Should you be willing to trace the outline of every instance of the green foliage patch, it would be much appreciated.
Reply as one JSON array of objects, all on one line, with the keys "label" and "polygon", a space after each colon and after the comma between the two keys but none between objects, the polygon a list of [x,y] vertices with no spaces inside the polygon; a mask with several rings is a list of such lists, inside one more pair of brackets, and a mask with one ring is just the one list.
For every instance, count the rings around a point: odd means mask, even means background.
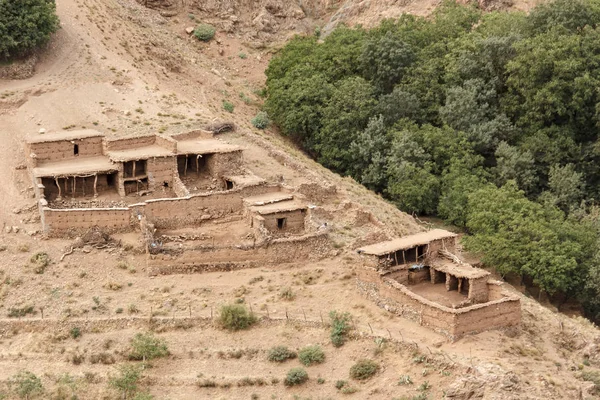
[{"label": "green foliage patch", "polygon": [[257,322],[256,316],[252,313],[248,311],[246,307],[240,304],[234,304],[230,305],[223,305],[220,310],[219,322],[222,327],[231,331],[235,331],[247,329]]}]

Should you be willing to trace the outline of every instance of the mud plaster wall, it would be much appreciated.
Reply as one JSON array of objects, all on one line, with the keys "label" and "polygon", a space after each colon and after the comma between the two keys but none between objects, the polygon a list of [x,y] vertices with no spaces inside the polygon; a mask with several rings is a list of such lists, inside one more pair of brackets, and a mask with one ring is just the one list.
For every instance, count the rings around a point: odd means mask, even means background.
[{"label": "mud plaster wall", "polygon": [[[452,339],[456,339],[468,333],[474,333],[486,330],[517,325],[521,322],[521,309],[518,297],[504,295],[499,299],[486,303],[457,309],[453,309],[439,305],[413,293],[404,286],[391,279],[381,277],[379,273],[373,268],[362,268],[357,271],[357,285],[359,290],[378,305],[389,311],[416,321],[437,331],[444,334]],[[489,288],[497,294],[497,283],[492,282]]]},{"label": "mud plaster wall", "polygon": [[214,137],[213,133],[209,131],[203,130],[196,130],[188,132],[187,132],[171,136],[174,140],[179,141],[189,140],[196,139],[210,139]]},{"label": "mud plaster wall", "polygon": [[[302,233],[305,229],[305,224],[306,210],[296,210],[265,215],[261,215],[264,219],[264,227],[272,234],[276,236],[288,233]],[[278,226],[278,220],[283,218],[285,219],[285,224],[281,230]]]},{"label": "mud plaster wall", "polygon": [[177,197],[186,197],[190,195],[190,192],[180,179],[178,174],[175,174],[173,178],[173,184],[172,186],[173,190]]},{"label": "mud plaster wall", "polygon": [[468,298],[472,300],[477,303],[487,302],[489,299],[489,294],[487,281],[489,277],[481,277],[483,278],[471,279],[469,281],[469,287]]},{"label": "mud plaster wall", "polygon": [[209,194],[200,194],[182,198],[150,200],[146,202],[145,212],[149,220],[159,229],[166,229],[179,227],[188,225],[197,224],[204,220],[218,218],[228,214],[242,213],[243,209],[242,198],[250,196],[279,191],[279,187],[270,185],[256,185],[228,191]]},{"label": "mud plaster wall", "polygon": [[155,144],[165,148],[174,153],[177,151],[177,146],[176,141],[171,138],[158,135],[156,135],[155,138]]},{"label": "mud plaster wall", "polygon": [[209,248],[201,250],[187,251],[182,256],[156,255],[149,255],[147,264],[151,274],[162,274],[208,272],[218,270],[229,270],[247,268],[260,265],[286,263],[309,259],[320,259],[328,255],[332,248],[327,234],[322,233],[318,234],[308,235],[300,237],[280,239],[254,247],[244,248],[231,247],[223,248]]},{"label": "mud plaster wall", "polygon": [[147,146],[154,144],[156,139],[155,136],[143,136],[145,137],[128,138],[112,140],[108,140],[104,141],[104,147],[105,151],[112,151],[127,150]]},{"label": "mud plaster wall", "polygon": [[166,183],[171,189],[173,186],[173,181],[177,168],[176,157],[160,157],[156,158],[151,158],[147,160],[147,169],[149,185],[149,190],[156,190],[161,187]]},{"label": "mud plaster wall", "polygon": [[235,174],[240,170],[243,162],[242,155],[242,150],[238,151],[223,153],[215,153],[206,159],[206,167],[212,177],[220,177],[226,174]]},{"label": "mud plaster wall", "polygon": [[118,208],[102,209],[98,208],[90,209],[82,209],[56,210],[48,208],[43,208],[44,218],[45,223],[44,228],[45,232],[51,236],[59,235],[69,231],[86,230],[93,226],[97,226],[108,231],[120,231],[132,229],[130,222],[131,212],[129,208]]},{"label": "mud plaster wall", "polygon": [[[93,137],[91,138],[68,140],[53,142],[31,143],[29,145],[29,152],[35,154],[34,167],[37,166],[37,162],[52,161],[68,159],[76,159],[77,157],[96,156],[102,155],[102,137]],[[74,155],[74,145],[78,144],[78,155]]]}]

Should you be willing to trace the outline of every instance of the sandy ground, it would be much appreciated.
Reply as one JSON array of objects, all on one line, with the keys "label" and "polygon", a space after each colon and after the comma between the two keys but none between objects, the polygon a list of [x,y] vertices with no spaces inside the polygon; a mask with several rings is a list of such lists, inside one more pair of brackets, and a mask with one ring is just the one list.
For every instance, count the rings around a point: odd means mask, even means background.
[{"label": "sandy ground", "polygon": [[[480,333],[453,343],[414,322],[393,316],[357,294],[353,274],[360,262],[353,250],[369,235],[398,236],[422,229],[415,220],[352,181],[322,169],[274,131],[254,132],[249,121],[257,113],[261,98],[254,92],[262,87],[271,48],[255,49],[241,34],[219,31],[215,40],[205,45],[187,37],[183,30],[191,23],[186,11],[167,19],[128,0],[58,0],[57,5],[62,27],[43,55],[34,78],[21,81],[0,81],[0,225],[0,323],[10,327],[16,319],[7,319],[11,309],[32,306],[35,313],[24,318],[52,321],[98,321],[77,340],[62,331],[36,331],[16,327],[0,337],[0,394],[15,395],[3,384],[22,368],[41,376],[47,392],[39,398],[62,398],[73,391],[81,399],[120,398],[107,384],[119,365],[127,362],[128,343],[135,333],[149,329],[143,323],[113,330],[108,321],[117,318],[209,318],[223,304],[241,300],[266,321],[246,332],[230,333],[211,326],[185,325],[156,333],[167,341],[171,356],[153,361],[140,385],[160,399],[246,399],[250,398],[317,399],[349,397],[380,399],[443,398],[445,392],[460,393],[454,399],[584,399],[590,385],[579,378],[582,370],[596,370],[600,363],[596,349],[600,336],[591,324],[553,312],[523,295],[523,325],[518,329]],[[114,236],[123,246],[101,250],[90,248],[62,257],[73,242],[68,239],[45,240],[38,232],[40,227],[22,147],[22,140],[43,128],[49,132],[92,127],[110,136],[158,132],[170,134],[200,127],[216,120],[234,120],[238,131],[222,135],[227,142],[245,147],[244,162],[255,175],[294,186],[315,181],[336,185],[339,194],[320,204],[331,214],[331,237],[338,249],[332,257],[315,263],[299,262],[228,273],[148,277],[137,233]],[[326,352],[326,363],[306,368],[311,380],[301,388],[285,388],[281,382],[288,369],[300,365],[296,359],[280,365],[265,361],[268,348],[281,344],[297,349],[310,344],[320,344]],[[319,326],[333,309],[352,313],[355,338],[338,350],[330,344],[328,328]],[[383,369],[364,384],[348,378],[349,367],[359,358],[374,358]],[[42,274],[36,274],[29,258],[42,250],[53,260]],[[356,223],[357,204],[371,211],[385,226]],[[333,386],[336,380],[348,380],[358,392],[344,395]],[[231,383],[229,388],[199,388],[196,383],[208,379],[220,384]],[[202,232],[228,240],[218,226],[207,225]],[[111,364],[92,363],[93,355],[108,352]],[[277,151],[285,151],[295,163],[277,161]],[[235,104],[234,114],[222,109],[224,99]],[[68,372],[77,384],[67,385],[59,377]],[[281,292],[289,288],[294,295],[292,301],[281,298]],[[265,385],[242,383],[245,377],[265,381]],[[403,375],[410,375],[413,385],[398,385]],[[372,20],[376,16],[360,14],[355,20]],[[311,21],[304,19],[297,29],[310,27]],[[5,227],[18,227],[18,233],[6,233]],[[289,30],[280,32],[280,40],[290,35]],[[388,341],[374,341],[372,334]]]}]

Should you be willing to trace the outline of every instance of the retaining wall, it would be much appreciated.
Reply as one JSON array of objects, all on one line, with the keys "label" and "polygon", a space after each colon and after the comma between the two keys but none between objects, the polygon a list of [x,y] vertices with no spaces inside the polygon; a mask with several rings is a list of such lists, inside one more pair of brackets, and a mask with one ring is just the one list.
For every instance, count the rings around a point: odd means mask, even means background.
[{"label": "retaining wall", "polygon": [[412,319],[441,333],[454,340],[468,334],[476,333],[487,330],[519,325],[521,321],[521,310],[519,297],[500,290],[497,282],[489,282],[491,297],[496,299],[489,302],[457,309],[446,307],[426,299],[412,292],[405,286],[392,279],[381,276],[374,268],[363,268],[357,272],[357,285],[360,291],[380,306],[399,315]]},{"label": "retaining wall", "polygon": [[132,229],[131,220],[131,210],[128,208],[99,208],[77,209],[52,209],[47,207],[42,209],[44,216],[44,228],[46,233],[50,236],[55,236],[63,234],[68,231],[84,231],[92,227],[96,226],[110,232],[122,231]]}]

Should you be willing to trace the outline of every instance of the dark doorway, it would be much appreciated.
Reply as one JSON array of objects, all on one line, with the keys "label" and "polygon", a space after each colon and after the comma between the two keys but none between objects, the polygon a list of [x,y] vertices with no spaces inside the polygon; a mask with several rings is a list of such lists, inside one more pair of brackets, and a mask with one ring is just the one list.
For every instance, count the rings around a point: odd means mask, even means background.
[{"label": "dark doorway", "polygon": [[277,218],[277,226],[280,230],[285,228],[286,222],[286,218]]},{"label": "dark doorway", "polygon": [[79,155],[79,146],[78,144],[74,144],[74,155],[77,156]]},{"label": "dark doorway", "polygon": [[234,186],[232,181],[228,180],[225,180],[225,182],[226,190],[230,190],[233,189]]}]

